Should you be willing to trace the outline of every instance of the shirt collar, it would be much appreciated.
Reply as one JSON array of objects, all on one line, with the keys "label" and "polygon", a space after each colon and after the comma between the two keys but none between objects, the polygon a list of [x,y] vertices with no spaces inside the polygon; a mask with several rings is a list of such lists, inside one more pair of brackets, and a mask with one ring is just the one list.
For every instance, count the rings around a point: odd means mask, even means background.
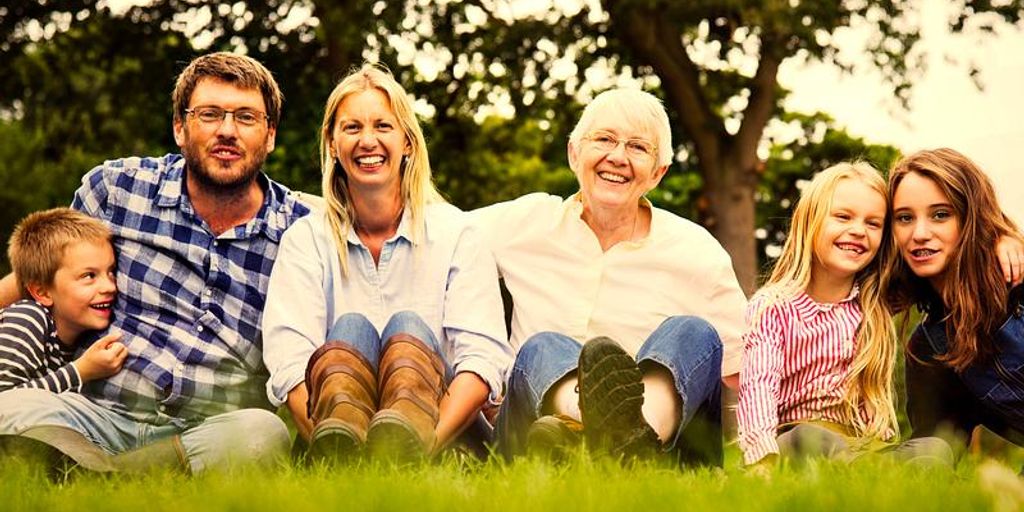
[{"label": "shirt collar", "polygon": [[[413,241],[412,230],[412,222],[409,208],[404,208],[402,214],[401,218],[395,234],[387,241],[396,240],[402,237],[416,247],[419,243]],[[354,225],[348,230],[347,237],[347,241],[358,246],[365,246],[355,231]],[[424,238],[429,240],[429,231],[424,219]]]},{"label": "shirt collar", "polygon": [[859,285],[855,284],[848,296],[837,303],[818,303],[804,291],[800,292],[793,301],[793,305],[802,321],[809,321],[822,312],[830,311],[835,308],[846,305],[856,300],[859,295]]},{"label": "shirt collar", "polygon": [[[585,223],[582,219],[583,208],[581,191],[578,191],[563,201],[563,208],[567,215],[574,219]],[[656,222],[653,205],[647,197],[641,196],[639,203],[640,206],[648,208],[651,212],[651,224],[646,237],[635,241],[629,241],[623,243],[636,245],[641,244],[650,237],[656,228]]]},{"label": "shirt collar", "polygon": [[[284,231],[290,224],[290,218],[293,210],[309,210],[298,204],[294,199],[288,200],[286,189],[272,182],[264,172],[260,171],[256,178],[264,193],[264,201],[254,218],[242,226],[236,226],[234,232],[241,238],[247,238],[261,233],[274,242],[279,242]],[[187,192],[185,186],[185,158],[180,157],[169,165],[162,175],[156,200],[157,206],[167,208],[181,208],[191,215],[196,215],[187,199]]]}]

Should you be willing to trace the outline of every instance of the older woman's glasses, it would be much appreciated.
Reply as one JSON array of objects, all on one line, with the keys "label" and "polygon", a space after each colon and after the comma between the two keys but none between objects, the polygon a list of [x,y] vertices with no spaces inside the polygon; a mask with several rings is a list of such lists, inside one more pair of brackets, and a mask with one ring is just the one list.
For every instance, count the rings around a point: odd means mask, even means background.
[{"label": "older woman's glasses", "polygon": [[633,157],[654,157],[657,146],[649,141],[643,139],[635,138],[620,139],[610,132],[600,131],[595,131],[585,136],[584,139],[591,142],[593,146],[602,151],[610,152],[616,149],[619,144],[623,144],[627,154]]},{"label": "older woman's glasses", "polygon": [[218,125],[224,121],[227,115],[231,115],[236,123],[240,125],[249,127],[257,125],[267,117],[265,113],[255,110],[245,108],[233,110],[229,110],[213,106],[205,106],[185,110],[186,114],[192,115],[205,125]]}]

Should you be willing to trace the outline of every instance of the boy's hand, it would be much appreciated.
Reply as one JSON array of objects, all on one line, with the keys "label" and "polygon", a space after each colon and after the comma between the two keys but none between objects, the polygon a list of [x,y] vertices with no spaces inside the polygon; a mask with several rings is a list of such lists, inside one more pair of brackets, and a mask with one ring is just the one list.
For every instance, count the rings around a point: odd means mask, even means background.
[{"label": "boy's hand", "polygon": [[93,343],[74,363],[83,382],[91,381],[96,379],[108,377],[118,372],[121,368],[128,353],[126,346],[120,342],[121,332],[112,332]]}]

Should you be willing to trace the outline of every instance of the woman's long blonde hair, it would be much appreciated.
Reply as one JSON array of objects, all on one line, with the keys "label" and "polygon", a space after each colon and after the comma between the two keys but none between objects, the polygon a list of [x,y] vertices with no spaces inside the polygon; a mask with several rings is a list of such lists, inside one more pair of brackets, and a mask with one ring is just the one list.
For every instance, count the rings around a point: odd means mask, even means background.
[{"label": "woman's long blonde hair", "polygon": [[[856,353],[845,380],[846,424],[853,427],[858,435],[880,437],[898,430],[894,402],[893,375],[899,349],[891,311],[885,299],[884,292],[892,249],[889,243],[889,224],[886,220],[877,256],[855,276],[863,318],[856,332]],[[758,293],[765,299],[753,318],[758,318],[769,305],[790,300],[807,289],[810,283],[814,259],[815,240],[832,209],[834,192],[842,180],[851,179],[860,181],[879,193],[888,202],[886,183],[877,170],[867,163],[857,162],[837,164],[817,174],[804,189],[794,211],[787,240],[768,280]]]},{"label": "woman's long blonde hair", "polygon": [[378,90],[386,96],[402,130],[406,136],[410,152],[403,160],[401,171],[401,196],[404,206],[409,210],[413,242],[421,240],[425,233],[424,209],[427,204],[445,201],[434,186],[424,137],[415,115],[412,103],[405,91],[385,66],[378,64],[366,64],[348,75],[334,88],[327,101],[320,136],[320,155],[322,174],[322,192],[326,205],[326,214],[338,252],[342,271],[347,274],[347,237],[356,217],[345,171],[331,152],[332,132],[336,120],[337,110],[342,101],[351,94],[371,90]]}]

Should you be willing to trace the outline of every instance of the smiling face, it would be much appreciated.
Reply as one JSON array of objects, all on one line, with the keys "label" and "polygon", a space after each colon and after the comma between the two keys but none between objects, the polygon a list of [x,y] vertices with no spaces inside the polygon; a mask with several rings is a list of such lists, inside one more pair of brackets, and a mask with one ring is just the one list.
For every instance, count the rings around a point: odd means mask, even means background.
[{"label": "smiling face", "polygon": [[812,270],[812,280],[828,275],[832,280],[850,281],[874,259],[879,249],[884,229],[887,204],[885,196],[858,179],[844,178],[837,183],[832,199],[832,204],[814,240],[814,256]]},{"label": "smiling face", "polygon": [[598,114],[584,136],[579,140],[568,144],[569,163],[577,176],[585,208],[616,210],[627,208],[636,208],[641,197],[658,185],[667,170],[667,166],[658,166],[653,134],[616,116]]},{"label": "smiling face", "polygon": [[73,345],[83,331],[105,329],[110,323],[112,307],[116,293],[114,252],[110,242],[84,240],[69,244],[65,249],[61,264],[54,276],[52,285],[29,285],[28,289],[35,300],[51,309],[59,338],[66,344]]},{"label": "smiling face", "polygon": [[[624,121],[599,117],[585,136],[577,142],[568,142],[569,165],[577,175],[584,203],[587,208],[614,210],[626,208],[636,208],[641,197],[657,185],[668,170],[668,166],[658,166],[655,155],[644,155],[639,150],[639,144],[645,143],[653,145],[651,134]],[[608,141],[617,141],[612,148],[606,148]]]},{"label": "smiling face", "polygon": [[175,139],[185,157],[189,181],[207,190],[222,191],[232,191],[254,185],[254,178],[262,167],[268,153],[274,149],[276,130],[268,125],[263,97],[259,90],[240,88],[232,84],[213,78],[203,78],[196,85],[189,102],[189,110],[201,107],[217,107],[227,111],[247,110],[258,113],[261,118],[255,125],[248,126],[238,123],[233,114],[217,121],[204,121],[194,114],[189,114],[174,123]]},{"label": "smiling face", "polygon": [[960,219],[949,199],[933,180],[913,171],[904,176],[897,186],[893,198],[893,231],[901,256],[914,274],[929,281],[936,290],[942,291],[946,272],[960,241]]},{"label": "smiling face", "polygon": [[391,107],[387,95],[377,89],[369,89],[351,94],[343,99],[337,107],[335,119],[330,135],[330,151],[344,169],[351,193],[382,191],[398,194],[401,186],[402,157],[409,154],[410,148],[406,134],[402,129]]}]

